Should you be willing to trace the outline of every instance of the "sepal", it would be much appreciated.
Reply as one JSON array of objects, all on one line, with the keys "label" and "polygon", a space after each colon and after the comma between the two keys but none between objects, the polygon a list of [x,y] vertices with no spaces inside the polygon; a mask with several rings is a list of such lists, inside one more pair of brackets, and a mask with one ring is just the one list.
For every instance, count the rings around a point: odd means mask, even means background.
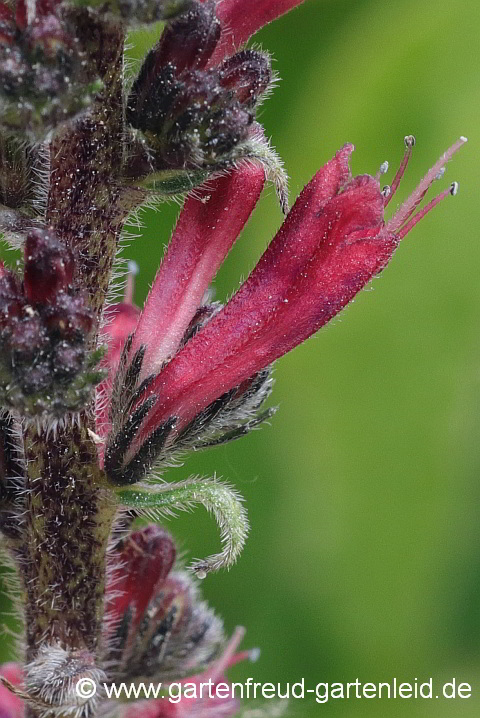
[{"label": "sepal", "polygon": [[116,493],[117,499],[121,505],[133,509],[140,514],[157,519],[174,515],[178,510],[187,511],[200,503],[208,512],[213,514],[220,529],[223,547],[221,552],[204,559],[195,561],[191,567],[199,578],[204,578],[209,572],[231,567],[236,561],[244,546],[249,528],[246,510],[243,505],[243,498],[230,486],[214,479],[191,478],[182,482],[171,484],[166,483],[132,489],[119,489]]}]

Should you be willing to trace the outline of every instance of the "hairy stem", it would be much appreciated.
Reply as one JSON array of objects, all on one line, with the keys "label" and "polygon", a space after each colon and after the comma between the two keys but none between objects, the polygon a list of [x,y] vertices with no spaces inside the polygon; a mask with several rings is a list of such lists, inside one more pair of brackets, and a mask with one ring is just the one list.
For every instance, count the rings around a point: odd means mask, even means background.
[{"label": "hairy stem", "polygon": [[113,503],[101,487],[102,481],[95,448],[87,433],[86,418],[79,425],[75,424],[48,436],[43,432],[39,434],[33,427],[27,431],[25,439],[27,470],[26,554],[24,567],[27,596],[26,618],[27,630],[27,660],[33,660],[41,642],[56,643],[74,649],[85,648],[94,653],[99,640],[99,629],[103,611],[103,599],[105,580],[105,558],[106,546],[114,512]]}]

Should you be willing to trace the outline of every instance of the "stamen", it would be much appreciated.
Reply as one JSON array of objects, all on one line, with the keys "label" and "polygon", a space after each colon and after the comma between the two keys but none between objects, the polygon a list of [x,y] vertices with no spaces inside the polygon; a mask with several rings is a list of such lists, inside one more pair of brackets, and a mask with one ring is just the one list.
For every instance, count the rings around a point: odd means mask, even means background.
[{"label": "stamen", "polygon": [[381,193],[385,198],[389,197],[390,193],[391,193],[391,189],[390,185],[386,185],[382,188]]},{"label": "stamen", "polygon": [[[445,152],[428,172],[411,195],[392,218],[386,223],[386,229],[390,232],[397,233],[404,224],[411,216],[440,171],[459,149],[467,142],[467,138],[462,136]],[[426,212],[422,210],[422,217]],[[406,233],[402,230],[402,237]],[[450,188],[447,193],[451,192]]]},{"label": "stamen", "polygon": [[400,231],[396,233],[400,239],[410,232],[413,227],[428,213],[445,198],[449,195],[455,196],[458,191],[458,182],[453,182],[450,186],[434,198],[423,208],[416,214],[409,221]]},{"label": "stamen", "polygon": [[237,662],[235,659],[237,649],[244,637],[246,630],[244,627],[238,626],[229,641],[225,650],[216,663],[214,663],[211,669],[207,674],[207,676],[214,684],[223,675],[229,666]]},{"label": "stamen", "polygon": [[128,271],[125,289],[124,298],[124,303],[129,304],[133,304],[133,300],[135,285],[135,277],[139,272],[139,266],[135,261],[131,260],[128,263]]},{"label": "stamen", "polygon": [[386,197],[384,204],[385,208],[387,206],[393,197],[397,189],[404,174],[411,156],[413,148],[416,143],[415,135],[408,135],[404,137],[405,151],[403,159],[391,185],[391,192]]},{"label": "stamen", "polygon": [[233,656],[229,663],[229,667],[233,666],[240,662],[247,660],[253,663],[257,662],[261,654],[261,649],[258,647],[256,647],[251,649],[238,652]]}]

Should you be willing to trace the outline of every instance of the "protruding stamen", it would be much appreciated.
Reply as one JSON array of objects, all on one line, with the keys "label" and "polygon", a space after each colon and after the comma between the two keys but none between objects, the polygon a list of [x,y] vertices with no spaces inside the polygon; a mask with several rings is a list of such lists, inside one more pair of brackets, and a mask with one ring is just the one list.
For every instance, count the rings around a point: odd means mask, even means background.
[{"label": "protruding stamen", "polygon": [[[462,137],[445,152],[428,172],[411,195],[398,211],[388,222],[386,226],[388,230],[393,233],[398,233],[399,231],[411,216],[440,171],[459,149],[464,145],[467,139]],[[400,236],[404,236],[406,233],[403,228]],[[424,208],[421,215],[422,217],[426,213]],[[437,203],[438,197],[431,201]],[[415,225],[409,223],[409,228]],[[451,193],[449,188],[447,194]],[[431,203],[426,207],[430,207]]]},{"label": "protruding stamen", "polygon": [[410,232],[413,227],[428,213],[438,204],[449,195],[454,196],[458,190],[458,182],[453,182],[450,186],[434,198],[423,208],[412,217],[408,223],[404,225],[402,229],[396,233],[400,239]]},{"label": "protruding stamen", "polygon": [[224,674],[228,667],[236,663],[236,652],[245,635],[246,629],[239,625],[235,630],[227,645],[225,650],[218,660],[214,664],[208,674],[208,678],[214,683]]},{"label": "protruding stamen", "polygon": [[397,189],[404,174],[411,156],[413,148],[416,142],[414,135],[408,135],[404,138],[405,150],[404,156],[398,169],[390,188],[391,189],[390,193],[386,195],[384,205],[387,206],[393,197]]},{"label": "protruding stamen", "polygon": [[124,298],[124,303],[129,304],[133,304],[133,300],[135,285],[135,278],[139,271],[139,266],[135,261],[131,260],[128,263],[128,271],[125,289]]},{"label": "protruding stamen", "polygon": [[234,654],[229,663],[228,667],[235,665],[240,662],[247,660],[253,663],[257,662],[260,657],[261,653],[261,649],[258,647],[254,647],[254,648],[241,651]]},{"label": "protruding stamen", "polygon": [[381,193],[385,198],[388,198],[391,193],[391,189],[390,185],[386,185],[382,188]]}]

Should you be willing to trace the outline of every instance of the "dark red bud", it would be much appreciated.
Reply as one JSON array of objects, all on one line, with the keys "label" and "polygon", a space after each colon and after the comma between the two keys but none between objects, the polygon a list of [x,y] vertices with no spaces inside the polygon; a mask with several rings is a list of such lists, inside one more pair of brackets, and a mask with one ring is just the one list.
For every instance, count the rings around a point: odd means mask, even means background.
[{"label": "dark red bud", "polygon": [[5,328],[11,323],[23,315],[25,303],[19,283],[14,274],[7,270],[2,266],[2,275],[0,279],[0,330]]},{"label": "dark red bud", "polygon": [[44,320],[50,334],[56,334],[62,338],[71,340],[78,339],[82,339],[91,331],[94,320],[93,314],[87,303],[85,296],[78,294],[73,296],[63,293],[58,295],[54,304],[50,305],[44,313]]},{"label": "dark red bud", "polygon": [[25,361],[34,358],[38,358],[38,355],[49,346],[49,341],[44,328],[43,323],[38,315],[28,316],[22,321],[15,324],[10,339],[10,344],[11,350],[17,354],[18,358]]},{"label": "dark red bud", "polygon": [[154,595],[157,585],[167,577],[175,561],[176,551],[172,538],[165,530],[155,524],[151,524],[138,531],[133,532],[125,541],[118,557],[120,567],[114,573],[112,584],[112,588],[118,596],[112,600],[111,610],[113,618],[120,619],[130,605],[135,608],[135,622],[140,621],[147,607]]},{"label": "dark red bud", "polygon": [[157,70],[168,63],[174,65],[177,75],[187,69],[191,70],[204,68],[212,54],[220,37],[221,27],[215,13],[215,4],[214,0],[209,0],[203,4],[195,3],[189,11],[184,13],[167,25],[157,45],[152,52],[155,58],[155,69]]},{"label": "dark red bud", "polygon": [[54,302],[59,292],[66,290],[72,281],[74,266],[72,252],[59,242],[55,235],[45,230],[35,229],[28,234],[25,246],[24,290],[26,298],[33,304],[45,304]]},{"label": "dark red bud", "polygon": [[219,68],[219,77],[221,86],[232,91],[239,102],[247,106],[254,106],[259,96],[266,91],[272,79],[272,72],[270,62],[268,57],[252,50],[244,50],[225,60]]}]

